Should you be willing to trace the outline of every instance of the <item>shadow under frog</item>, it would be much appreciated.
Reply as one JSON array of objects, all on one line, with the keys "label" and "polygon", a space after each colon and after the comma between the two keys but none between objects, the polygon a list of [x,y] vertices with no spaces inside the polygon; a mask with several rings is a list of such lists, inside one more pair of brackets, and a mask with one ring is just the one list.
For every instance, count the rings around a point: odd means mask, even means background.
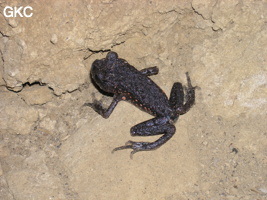
[{"label": "shadow under frog", "polygon": [[101,101],[93,100],[93,103],[85,103],[84,106],[89,106],[92,108],[104,118],[108,118],[120,100],[128,101],[142,110],[154,116],[154,118],[133,126],[130,131],[132,136],[150,136],[163,134],[159,139],[154,142],[139,142],[129,141],[123,146],[115,148],[112,152],[124,149],[134,149],[131,153],[131,158],[134,153],[141,151],[155,150],[156,149],[168,141],[174,134],[176,130],[175,126],[173,125],[177,120],[179,116],[185,114],[191,108],[195,101],[195,87],[191,86],[191,81],[188,72],[186,74],[188,86],[185,89],[186,94],[184,94],[184,90],[182,84],[178,82],[174,83],[171,92],[169,100],[160,87],[154,83],[148,76],[154,75],[158,74],[159,71],[157,67],[152,67],[139,70],[129,64],[126,60],[119,58],[117,52],[109,52],[104,59],[96,60],[92,63],[91,73],[91,77],[94,82],[100,89],[109,94],[113,94],[113,101],[107,109],[103,108]]}]

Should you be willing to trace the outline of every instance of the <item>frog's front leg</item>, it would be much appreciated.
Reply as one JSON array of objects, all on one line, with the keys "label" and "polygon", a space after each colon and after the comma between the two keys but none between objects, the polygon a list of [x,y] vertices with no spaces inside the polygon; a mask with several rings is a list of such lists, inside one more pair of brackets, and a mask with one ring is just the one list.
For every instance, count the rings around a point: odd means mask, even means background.
[{"label": "frog's front leg", "polygon": [[92,108],[99,114],[104,118],[108,118],[111,114],[118,103],[118,102],[122,100],[123,95],[121,94],[117,95],[115,93],[113,99],[111,103],[107,109],[103,108],[101,101],[98,101],[94,99],[93,102],[94,103],[86,103],[82,106],[88,106]]},{"label": "frog's front leg", "polygon": [[164,135],[154,142],[138,142],[128,141],[125,146],[118,147],[113,150],[112,152],[119,150],[126,149],[134,149],[131,153],[131,159],[133,155],[133,154],[139,151],[145,151],[154,150],[158,148],[165,143],[174,135],[175,131],[175,126],[169,123],[167,118],[163,117],[157,117],[150,120],[141,123],[131,128],[131,135],[134,136],[150,136],[154,135],[165,134]]},{"label": "frog's front leg", "polygon": [[154,66],[154,67],[145,68],[139,71],[144,75],[149,76],[158,74],[159,70],[158,67]]}]

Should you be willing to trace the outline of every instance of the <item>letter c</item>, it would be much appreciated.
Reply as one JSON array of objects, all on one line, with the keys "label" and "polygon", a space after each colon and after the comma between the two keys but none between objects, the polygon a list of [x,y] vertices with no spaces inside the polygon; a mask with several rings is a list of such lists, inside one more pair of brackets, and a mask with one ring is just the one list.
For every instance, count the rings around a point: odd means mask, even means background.
[{"label": "letter c", "polygon": [[34,9],[30,6],[26,6],[23,10],[23,13],[25,17],[30,17],[34,14],[32,12],[28,15],[27,16],[26,10],[28,9],[32,10]]}]

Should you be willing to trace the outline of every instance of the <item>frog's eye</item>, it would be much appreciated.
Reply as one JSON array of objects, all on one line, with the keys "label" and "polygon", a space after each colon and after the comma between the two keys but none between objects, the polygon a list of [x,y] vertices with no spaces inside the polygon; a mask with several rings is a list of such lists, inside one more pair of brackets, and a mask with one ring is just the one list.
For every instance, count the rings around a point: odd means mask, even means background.
[{"label": "frog's eye", "polygon": [[95,74],[93,78],[94,79],[96,83],[100,84],[103,83],[101,84],[108,82],[108,80],[106,80],[104,76],[102,75],[104,74]]},{"label": "frog's eye", "polygon": [[95,74],[93,77],[94,80],[99,83],[100,82],[102,81],[103,76],[100,74]]}]

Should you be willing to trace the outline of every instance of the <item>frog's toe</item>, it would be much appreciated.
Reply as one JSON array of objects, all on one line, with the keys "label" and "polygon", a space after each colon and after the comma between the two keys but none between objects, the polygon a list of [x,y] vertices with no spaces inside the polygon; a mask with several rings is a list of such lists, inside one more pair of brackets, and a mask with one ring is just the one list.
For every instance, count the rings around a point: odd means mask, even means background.
[{"label": "frog's toe", "polygon": [[114,149],[113,149],[112,153],[114,153],[116,151],[126,149],[133,149],[130,156],[132,160],[133,157],[133,154],[137,153],[135,152],[143,151],[152,150],[149,148],[149,144],[152,144],[148,142],[139,142],[129,141],[123,146],[118,147]]},{"label": "frog's toe", "polygon": [[128,149],[132,148],[132,143],[135,143],[133,141],[130,141],[126,142],[124,146],[117,147],[112,150],[112,153],[114,153],[114,152],[119,150]]},{"label": "frog's toe", "polygon": [[131,145],[131,148],[136,151],[140,151],[147,150],[147,146],[151,143],[147,142],[137,142],[129,141],[125,144],[127,145]]},{"label": "frog's toe", "polygon": [[93,103],[85,103],[84,102],[83,107],[86,106],[92,107],[93,105]]}]

